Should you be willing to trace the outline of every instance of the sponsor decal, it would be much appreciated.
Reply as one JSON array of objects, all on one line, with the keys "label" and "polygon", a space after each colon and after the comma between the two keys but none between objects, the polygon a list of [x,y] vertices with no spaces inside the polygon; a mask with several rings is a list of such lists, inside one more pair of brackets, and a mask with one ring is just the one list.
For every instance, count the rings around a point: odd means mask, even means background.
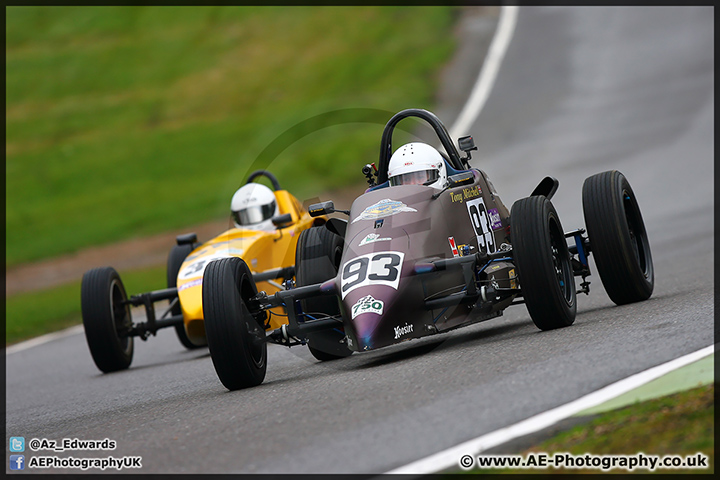
[{"label": "sponsor decal", "polygon": [[193,280],[186,283],[178,287],[178,292],[182,291],[189,288],[202,285],[202,278],[198,278],[198,279]]},{"label": "sponsor decal", "polygon": [[464,188],[461,192],[451,193],[451,199],[453,203],[462,203],[466,200],[476,198],[480,196],[482,191],[478,185],[466,188]]},{"label": "sponsor decal", "polygon": [[491,224],[491,229],[496,230],[503,227],[502,226],[502,225],[499,213],[497,209],[493,208],[489,209],[488,208],[488,213]]},{"label": "sponsor decal", "polygon": [[465,203],[475,232],[480,253],[487,254],[494,253],[497,249],[487,210],[482,197],[470,200]]},{"label": "sponsor decal", "polygon": [[381,241],[387,241],[392,239],[390,237],[380,238],[380,234],[370,233],[360,242],[358,246],[363,246],[367,244],[373,243]]},{"label": "sponsor decal", "polygon": [[397,339],[404,335],[406,335],[413,332],[413,325],[411,324],[407,324],[407,323],[403,326],[398,326],[394,327],[395,337],[393,338]]},{"label": "sponsor decal", "polygon": [[457,246],[460,256],[465,256],[470,255],[471,251],[475,249],[476,248],[470,245],[464,244],[463,245],[459,245]]},{"label": "sponsor decal", "polygon": [[354,223],[361,220],[371,220],[390,216],[404,212],[417,212],[417,210],[408,206],[402,202],[388,199],[384,199],[373,205],[369,206],[351,222]]},{"label": "sponsor decal", "polygon": [[382,219],[378,219],[380,220],[376,220],[374,226],[375,229],[380,228],[383,226],[384,220]]},{"label": "sponsor decal", "polygon": [[359,315],[365,313],[374,313],[380,315],[382,315],[384,304],[383,300],[377,300],[372,297],[372,295],[367,295],[356,302],[352,307],[352,319],[356,318]]},{"label": "sponsor decal", "polygon": [[515,271],[514,269],[510,269],[508,272],[509,278],[510,288],[514,288],[513,289],[517,288],[517,285]]},{"label": "sponsor decal", "polygon": [[341,273],[341,294],[343,299],[350,292],[359,287],[370,285],[385,285],[397,290],[399,284],[401,268],[405,252],[385,251],[383,252],[377,252],[359,256],[347,262],[342,266]]},{"label": "sponsor decal", "polygon": [[253,258],[252,260],[251,258],[251,264],[254,270],[255,269],[257,268],[258,261],[257,258]]},{"label": "sponsor decal", "polygon": [[448,240],[454,257],[459,257],[460,255],[457,248],[454,237],[448,237]]}]

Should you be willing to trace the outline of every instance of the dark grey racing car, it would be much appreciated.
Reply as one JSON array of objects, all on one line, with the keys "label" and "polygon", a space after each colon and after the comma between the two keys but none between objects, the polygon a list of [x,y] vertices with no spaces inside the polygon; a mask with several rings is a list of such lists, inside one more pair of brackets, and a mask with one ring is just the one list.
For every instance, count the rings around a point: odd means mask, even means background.
[{"label": "dark grey racing car", "polygon": [[[223,385],[231,390],[259,385],[264,379],[267,366],[267,341],[287,346],[307,344],[318,360],[330,360],[446,331],[499,316],[510,305],[525,304],[535,325],[542,331],[568,326],[575,322],[577,294],[590,292],[588,255],[593,254],[602,283],[616,305],[649,299],[654,285],[653,265],[647,235],[637,200],[626,178],[619,171],[606,171],[585,179],[582,196],[587,233],[583,228],[565,232],[551,200],[559,184],[552,176],[545,177],[528,197],[517,200],[509,211],[484,172],[469,166],[470,152],[475,148],[471,137],[459,138],[458,145],[465,154],[462,158],[442,123],[429,111],[409,108],[391,117],[383,132],[378,167],[367,165],[363,170],[371,187],[353,202],[350,212],[335,209],[332,201],[310,206],[311,216],[339,212],[348,214],[348,221],[337,218],[302,232],[296,250],[295,281],[285,282],[286,289],[271,296],[257,290],[249,269],[241,258],[235,257],[212,261],[203,276],[203,307],[208,344],[214,366]],[[397,184],[389,174],[394,126],[406,117],[419,117],[432,127],[444,149],[441,186],[436,175],[419,184]],[[289,323],[269,332],[267,309],[285,306]],[[582,279],[577,287],[575,277]]]}]

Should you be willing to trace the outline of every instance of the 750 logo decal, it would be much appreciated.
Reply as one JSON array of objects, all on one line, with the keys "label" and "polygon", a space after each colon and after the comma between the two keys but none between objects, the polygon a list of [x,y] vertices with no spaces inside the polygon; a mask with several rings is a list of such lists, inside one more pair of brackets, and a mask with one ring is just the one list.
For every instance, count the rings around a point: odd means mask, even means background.
[{"label": "750 logo decal", "polygon": [[387,285],[397,290],[404,256],[404,252],[385,251],[387,252],[378,252],[359,256],[345,263],[342,268],[341,285],[342,298],[344,299],[347,294],[353,290],[362,286],[371,285]]},{"label": "750 logo decal", "polygon": [[352,308],[352,319],[363,313],[374,313],[380,315],[382,315],[384,304],[383,300],[377,300],[371,295],[367,295],[359,300]]}]

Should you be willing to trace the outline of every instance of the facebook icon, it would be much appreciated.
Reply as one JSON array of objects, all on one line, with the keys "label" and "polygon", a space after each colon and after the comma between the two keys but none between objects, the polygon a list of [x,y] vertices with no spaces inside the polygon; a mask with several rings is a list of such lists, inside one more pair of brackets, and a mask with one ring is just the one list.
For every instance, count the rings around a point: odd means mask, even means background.
[{"label": "facebook icon", "polygon": [[10,470],[24,470],[24,455],[10,455]]}]

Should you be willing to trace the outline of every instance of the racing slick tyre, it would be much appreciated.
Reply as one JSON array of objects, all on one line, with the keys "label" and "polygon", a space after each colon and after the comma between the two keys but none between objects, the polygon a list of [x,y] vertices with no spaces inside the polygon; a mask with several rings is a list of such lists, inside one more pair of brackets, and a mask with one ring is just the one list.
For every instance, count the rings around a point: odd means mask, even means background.
[{"label": "racing slick tyre", "polygon": [[632,189],[624,175],[616,170],[595,174],[584,181],[582,192],[583,209],[591,250],[603,285],[609,297],[615,304],[620,305],[646,300],[651,296],[654,286],[654,270],[648,238],[638,203]]},{"label": "racing slick tyre", "polygon": [[[303,231],[299,237],[296,252],[296,283],[298,287],[320,283],[335,277],[337,274],[342,254],[343,238],[329,230],[324,226],[316,226]],[[340,325],[337,329],[308,334],[308,346],[311,353],[317,360],[325,361],[348,357],[352,352],[344,342],[345,334]],[[310,315],[318,313],[330,316],[341,316],[338,299],[333,296],[323,296],[301,300],[301,305],[303,312]]]},{"label": "racing slick tyre", "polygon": [[521,290],[529,313],[536,326],[543,331],[568,326],[574,322],[576,314],[576,293],[574,277],[569,251],[558,215],[552,203],[545,196],[539,195],[520,199],[513,204],[511,211],[511,235],[513,256],[518,272]]},{"label": "racing slick tyre", "polygon": [[[173,288],[177,286],[177,276],[184,260],[199,244],[196,243],[192,244],[175,245],[169,253],[167,263],[167,288]],[[198,344],[193,343],[188,336],[185,329],[184,322],[174,326],[178,338],[183,346],[189,349],[199,348],[207,345],[206,342]],[[182,309],[178,299],[176,299],[174,304],[171,309],[171,314],[174,316],[182,314]]]},{"label": "racing slick tyre", "polygon": [[87,342],[93,359],[97,367],[105,373],[126,369],[130,366],[133,357],[134,347],[133,337],[129,336],[129,332],[132,327],[130,305],[127,301],[127,295],[122,282],[117,272],[111,267],[101,267],[87,271],[83,276],[81,284],[81,307],[83,323]]},{"label": "racing slick tyre", "polygon": [[210,262],[204,272],[202,289],[203,311],[208,346],[216,373],[224,386],[230,390],[236,390],[259,385],[264,379],[267,367],[267,344],[265,338],[264,322],[267,315],[264,311],[254,314],[249,310],[247,302],[258,293],[250,271],[245,262],[236,256]]}]

